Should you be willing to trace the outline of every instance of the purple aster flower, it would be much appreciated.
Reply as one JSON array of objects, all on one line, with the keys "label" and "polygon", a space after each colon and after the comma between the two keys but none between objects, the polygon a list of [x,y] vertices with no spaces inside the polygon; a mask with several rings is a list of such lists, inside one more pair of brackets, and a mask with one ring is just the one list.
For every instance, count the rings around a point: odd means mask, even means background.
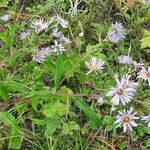
[{"label": "purple aster flower", "polygon": [[125,30],[122,24],[117,22],[114,24],[112,24],[109,30],[106,39],[107,37],[107,40],[111,41],[113,43],[117,43],[125,38]]}]

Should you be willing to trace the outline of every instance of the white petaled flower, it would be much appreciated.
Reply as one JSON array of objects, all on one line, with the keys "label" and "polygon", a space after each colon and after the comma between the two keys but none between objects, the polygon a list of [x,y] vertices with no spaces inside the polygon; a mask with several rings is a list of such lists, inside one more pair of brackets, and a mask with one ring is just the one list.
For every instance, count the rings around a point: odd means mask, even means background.
[{"label": "white petaled flower", "polygon": [[64,36],[60,39],[60,40],[66,43],[70,43],[70,39]]},{"label": "white petaled flower", "polygon": [[85,61],[86,66],[89,71],[88,70],[87,75],[93,72],[99,71],[100,70],[104,68],[104,61],[100,60],[102,59],[97,59],[96,57],[92,57],[89,62]]},{"label": "white petaled flower", "polygon": [[136,69],[140,69],[144,67],[144,63],[141,59],[139,62],[133,61],[132,62],[134,66]]},{"label": "white petaled flower", "polygon": [[56,40],[55,39],[54,44],[52,47],[53,52],[57,54],[57,55],[61,54],[65,51],[66,51],[62,43],[61,43]]},{"label": "white petaled flower", "polygon": [[122,24],[117,22],[114,24],[112,24],[109,30],[106,38],[113,43],[117,43],[125,38],[125,30]]},{"label": "white petaled flower", "polygon": [[123,64],[130,65],[132,62],[132,57],[131,57],[128,55],[120,55],[122,56],[118,56],[117,59],[117,60],[119,64]]},{"label": "white petaled flower", "polygon": [[146,122],[144,123],[148,123],[148,127],[150,127],[150,115],[146,116],[142,116],[142,119],[141,120]]},{"label": "white petaled flower", "polygon": [[113,106],[118,105],[119,105],[120,101],[123,105],[125,105],[130,102],[133,97],[135,92],[136,92],[137,83],[133,82],[135,81],[130,80],[130,77],[132,76],[127,75],[125,76],[120,80],[117,78],[116,79],[116,83],[117,83],[116,87],[112,87],[108,93],[107,92],[107,96],[112,98],[111,103],[112,101]]},{"label": "white petaled flower", "polygon": [[21,39],[25,39],[31,34],[28,32],[21,32],[19,36],[20,38]]},{"label": "white petaled flower", "polygon": [[32,23],[31,27],[34,28],[36,33],[39,33],[47,29],[48,27],[48,23],[42,19],[40,19]]},{"label": "white petaled flower", "polygon": [[116,128],[122,126],[123,126],[123,130],[126,134],[127,131],[132,131],[133,130],[132,127],[137,127],[138,126],[136,122],[134,121],[137,119],[139,119],[139,117],[134,116],[138,113],[133,111],[135,110],[131,107],[130,110],[125,110],[125,108],[123,112],[119,111],[119,113],[116,118],[117,120],[114,122],[119,125],[116,126]]},{"label": "white petaled flower", "polygon": [[149,85],[150,88],[150,68],[149,66],[147,71],[144,67],[140,70],[141,71],[137,73],[138,77],[136,78],[140,78],[146,80],[144,81],[148,81]]},{"label": "white petaled flower", "polygon": [[79,35],[79,37],[83,37],[84,36],[84,32],[80,32]]},{"label": "white petaled flower", "polygon": [[43,48],[39,51],[44,52],[42,53],[46,56],[48,56],[52,54],[52,50],[48,47],[44,47],[46,48]]},{"label": "white petaled flower", "polygon": [[42,63],[44,60],[45,56],[43,52],[43,51],[36,50],[33,56],[33,60],[39,63]]},{"label": "white petaled flower", "polygon": [[69,22],[65,20],[61,17],[57,15],[55,16],[54,16],[50,19],[54,22],[58,22],[56,23],[59,24],[64,28],[68,28],[69,23],[67,23]]},{"label": "white petaled flower", "polygon": [[104,101],[102,97],[99,97],[97,101],[98,105],[100,105],[100,106],[104,104]]},{"label": "white petaled flower", "polygon": [[2,16],[1,15],[1,20],[5,22],[9,21],[9,17],[11,17],[7,14]]},{"label": "white petaled flower", "polygon": [[58,30],[60,29],[57,28],[53,30],[52,35],[53,36],[56,38],[60,38],[59,39],[63,37],[64,37],[63,33]]}]

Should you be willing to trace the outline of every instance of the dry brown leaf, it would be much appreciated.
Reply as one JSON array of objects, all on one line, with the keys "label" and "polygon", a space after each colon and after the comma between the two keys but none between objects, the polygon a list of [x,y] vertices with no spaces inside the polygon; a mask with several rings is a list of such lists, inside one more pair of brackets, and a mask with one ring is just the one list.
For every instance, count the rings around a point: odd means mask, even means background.
[{"label": "dry brown leaf", "polygon": [[126,5],[131,8],[132,6],[133,8],[137,0],[126,0]]},{"label": "dry brown leaf", "polygon": [[5,32],[5,28],[4,28],[0,26],[0,32]]}]

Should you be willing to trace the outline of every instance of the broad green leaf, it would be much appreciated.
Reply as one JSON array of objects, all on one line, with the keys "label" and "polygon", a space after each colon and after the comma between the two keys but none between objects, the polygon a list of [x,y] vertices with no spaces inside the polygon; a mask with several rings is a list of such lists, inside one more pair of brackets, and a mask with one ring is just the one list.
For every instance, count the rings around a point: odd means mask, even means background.
[{"label": "broad green leaf", "polygon": [[150,147],[150,139],[146,139],[148,140],[144,140],[146,141],[144,142],[146,147]]},{"label": "broad green leaf", "polygon": [[9,99],[8,91],[4,84],[1,84],[0,82],[0,96],[4,101],[8,101]]},{"label": "broad green leaf", "polygon": [[145,30],[144,32],[144,36],[141,40],[141,48],[145,48],[149,47],[150,49],[150,31]]},{"label": "broad green leaf", "polygon": [[15,118],[13,115],[7,112],[0,112],[0,119],[4,121],[10,125],[14,132],[15,131],[21,133],[21,128],[19,127]]},{"label": "broad green leaf", "polygon": [[92,122],[97,126],[100,127],[102,124],[100,117],[92,110],[82,98],[75,98],[74,101],[75,105],[85,113],[85,115],[87,115]]},{"label": "broad green leaf", "polygon": [[64,61],[63,56],[59,56],[57,57],[56,66],[54,79],[55,85],[56,87],[59,83],[61,79],[64,72],[64,66],[65,68],[64,63]]}]

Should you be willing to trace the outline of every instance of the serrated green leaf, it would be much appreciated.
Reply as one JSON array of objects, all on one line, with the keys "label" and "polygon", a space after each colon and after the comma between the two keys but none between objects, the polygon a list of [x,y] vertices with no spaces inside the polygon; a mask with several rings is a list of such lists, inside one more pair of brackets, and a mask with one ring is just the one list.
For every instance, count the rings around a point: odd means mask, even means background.
[{"label": "serrated green leaf", "polygon": [[68,122],[70,123],[65,123],[62,128],[62,134],[65,135],[70,134],[71,135],[73,130],[80,130],[80,128],[79,126],[76,122],[72,121]]},{"label": "serrated green leaf", "polygon": [[49,122],[46,127],[46,129],[44,133],[44,134],[46,137],[53,134],[55,131],[61,127],[61,121],[60,117],[56,116],[53,116],[53,118],[49,118]]}]

